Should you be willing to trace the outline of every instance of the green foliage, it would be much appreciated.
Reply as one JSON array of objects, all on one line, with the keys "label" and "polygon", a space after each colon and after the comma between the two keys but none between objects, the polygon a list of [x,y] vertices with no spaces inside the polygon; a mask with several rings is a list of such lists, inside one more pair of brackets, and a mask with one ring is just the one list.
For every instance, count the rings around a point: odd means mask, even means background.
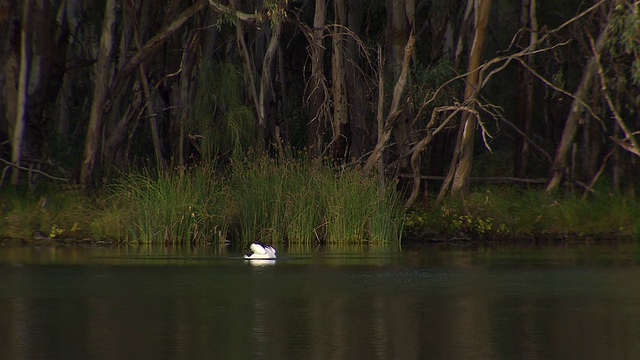
[{"label": "green foliage", "polygon": [[206,61],[201,64],[198,74],[196,96],[194,100],[194,108],[186,128],[187,133],[203,158],[207,159],[222,158],[234,158],[239,159],[251,146],[260,148],[260,140],[258,135],[257,124],[251,108],[244,103],[244,88],[243,79],[239,68],[231,63],[219,63],[211,61]]},{"label": "green foliage", "polygon": [[272,243],[315,243],[321,241],[329,243],[350,242],[398,242],[402,231],[400,198],[390,188],[383,197],[379,193],[375,179],[362,176],[358,170],[334,172],[325,166],[314,166],[306,162],[290,160],[283,161],[260,157],[235,163],[228,177],[215,176],[211,166],[205,164],[183,171],[174,171],[157,175],[143,174],[131,174],[112,188],[112,196],[101,204],[100,215],[95,217],[91,228],[97,238],[112,238],[130,242],[153,243],[203,243],[230,240],[245,243],[256,241]]},{"label": "green foliage", "polygon": [[[412,85],[409,90],[409,96],[414,99],[413,103],[421,104],[423,99],[432,97],[437,89],[449,80],[457,76],[457,70],[455,64],[451,61],[444,58],[436,63],[426,66],[419,64],[414,67],[412,77]],[[451,104],[451,99],[461,95],[464,84],[464,79],[452,82],[441,91],[434,100],[424,112],[424,125],[430,120],[432,111],[435,107]]]},{"label": "green foliage", "polygon": [[472,192],[465,199],[448,199],[432,209],[413,211],[406,215],[405,223],[409,233],[415,235],[423,233],[443,235],[451,237],[463,236],[477,238],[496,239],[526,235],[560,236],[566,234],[581,236],[593,235],[610,236],[638,236],[638,218],[640,218],[640,206],[635,199],[619,195],[603,193],[585,201],[575,196],[570,196],[560,199],[555,199],[541,190],[526,190],[505,186],[494,186]]},{"label": "green foliage", "polygon": [[205,165],[181,171],[174,171],[152,176],[148,174],[136,174],[130,175],[113,187],[113,196],[109,205],[105,207],[104,216],[93,222],[94,232],[103,236],[107,235],[131,242],[154,243],[200,243],[215,242],[226,237],[226,223],[222,215],[228,198],[223,186],[213,172],[212,167]]},{"label": "green foliage", "polygon": [[401,215],[402,209],[400,200],[395,192],[389,189],[382,196],[378,190],[376,179],[361,175],[358,170],[344,170],[336,173],[327,167],[294,160],[279,161],[266,158],[261,158],[254,161],[246,161],[235,165],[230,185],[236,205],[234,216],[237,220],[238,235],[243,243],[258,240],[269,242],[279,242],[285,239],[291,242],[300,242],[304,243],[322,241],[329,243],[354,242],[368,241],[373,242],[399,241],[402,229]]},{"label": "green foliage", "polygon": [[43,191],[24,193],[20,189],[10,188],[3,189],[0,199],[0,208],[2,215],[0,222],[0,237],[22,239],[47,238],[51,240],[63,238],[77,240],[90,236],[90,223],[93,212],[93,208],[89,199],[82,195],[78,189],[65,186]]},{"label": "green foliage", "polygon": [[628,72],[633,85],[640,86],[640,4],[637,2],[622,2],[616,5],[615,10],[609,22],[609,27],[610,35],[607,42],[606,47],[611,57],[609,61],[621,64],[625,63],[629,65]]}]

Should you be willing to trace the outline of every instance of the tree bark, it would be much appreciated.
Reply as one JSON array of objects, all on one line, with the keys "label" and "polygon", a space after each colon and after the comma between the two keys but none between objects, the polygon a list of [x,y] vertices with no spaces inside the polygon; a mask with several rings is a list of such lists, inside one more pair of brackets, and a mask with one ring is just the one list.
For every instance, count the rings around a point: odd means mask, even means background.
[{"label": "tree bark", "polygon": [[[384,62],[381,45],[378,43],[377,50],[378,78],[378,99],[376,112],[377,132],[377,137],[378,139],[382,138],[384,131],[384,99],[385,95],[384,86]],[[381,151],[377,162],[378,178],[380,191],[383,192],[385,188],[384,174],[385,170],[384,157]]]},{"label": "tree bark", "polygon": [[[275,58],[277,53],[282,32],[282,20],[278,14],[272,18],[273,30],[263,59],[259,98],[259,107],[258,111],[259,117],[259,125],[261,126],[266,146],[270,144],[280,151],[282,146],[280,136],[279,126],[276,118],[277,112],[273,110],[277,103],[273,83],[273,73]],[[281,7],[279,11],[284,11]]]},{"label": "tree bark", "polygon": [[185,139],[186,137],[185,128],[190,112],[189,106],[190,102],[190,87],[193,80],[192,71],[197,58],[197,50],[200,45],[200,36],[198,31],[193,31],[187,40],[187,43],[183,51],[183,54],[181,62],[180,84],[180,104],[179,131],[179,144],[177,152],[178,165],[183,166],[186,162],[184,156],[186,155],[185,148]]},{"label": "tree bark", "polygon": [[[403,70],[404,62],[404,48],[411,36],[417,36],[413,31],[415,19],[415,0],[387,0],[387,17],[385,33],[387,44],[388,53],[387,58],[387,71],[391,76],[392,82],[400,77]],[[402,112],[397,114],[397,118],[394,122],[393,136],[394,142],[395,154],[398,155],[408,152],[411,141],[411,132],[410,125],[407,118],[407,109],[403,108]],[[399,172],[407,171],[408,163],[405,159],[397,161]],[[404,187],[407,184],[399,184]],[[408,76],[405,81],[409,80]]]},{"label": "tree bark", "polygon": [[335,160],[340,160],[345,158],[348,147],[348,114],[344,51],[344,26],[346,26],[346,10],[344,0],[334,0],[335,24],[333,28],[332,41],[332,83],[333,105],[334,109],[332,122],[333,126],[333,155]]},{"label": "tree bark", "polygon": [[[596,55],[593,55],[588,61],[573,99],[562,133],[561,139],[558,145],[552,165],[552,175],[550,180],[546,187],[546,192],[552,192],[556,190],[560,184],[566,171],[569,156],[579,124],[580,119],[583,115],[584,109],[580,102],[586,98],[591,88],[594,78],[597,74],[598,65]],[[601,26],[600,33],[596,41],[595,50],[598,54],[602,49],[603,45],[608,35],[607,26],[607,22]]]},{"label": "tree bark", "polygon": [[351,160],[355,160],[361,158],[366,151],[371,148],[372,139],[367,125],[367,112],[366,93],[367,85],[363,77],[363,73],[362,68],[366,68],[367,64],[364,64],[360,55],[362,30],[363,8],[363,0],[348,0],[347,23],[349,29],[351,33],[346,39],[346,83],[350,84],[348,94],[347,92],[349,107],[350,150],[349,151]]},{"label": "tree bark", "polygon": [[[385,121],[384,129],[378,137],[378,140],[374,149],[363,167],[362,172],[366,174],[370,172],[374,165],[379,161],[386,146],[391,136],[394,125],[400,114],[403,109],[400,108],[400,103],[403,97],[406,84],[408,78],[410,61],[412,56],[415,44],[415,38],[411,32],[408,41],[405,47],[404,56],[401,72],[398,78],[394,88],[392,101],[388,115]],[[381,68],[379,71],[383,71]]]},{"label": "tree bark", "polygon": [[85,190],[91,189],[93,172],[96,165],[103,119],[103,110],[107,95],[111,73],[110,68],[110,58],[113,46],[113,40],[116,17],[116,8],[115,0],[106,0],[104,17],[103,21],[99,55],[97,60],[95,80],[92,103],[83,159],[81,168],[80,183]]},{"label": "tree bark", "polygon": [[[479,70],[487,29],[491,6],[491,0],[478,0],[477,5],[477,20],[473,44],[471,50],[465,92],[465,102],[469,104],[468,106],[473,107],[473,103],[469,101],[474,99],[479,91]],[[473,143],[477,118],[471,112],[464,112],[461,127],[462,135],[460,139],[461,141],[457,144],[459,156],[451,189],[452,195],[457,195],[468,190],[473,158]]]},{"label": "tree bark", "polygon": [[[101,48],[98,60],[96,74],[96,83],[94,89],[94,101],[92,105],[83,161],[81,168],[80,184],[86,189],[90,188],[97,159],[100,141],[99,136],[102,130],[104,114],[109,114],[116,98],[118,97],[129,80],[131,75],[138,67],[146,59],[190,18],[199,11],[207,6],[206,0],[199,0],[181,13],[169,24],[163,28],[154,36],[126,62],[122,66],[109,87],[110,72],[108,68],[109,62],[109,57],[113,44],[113,24],[115,20],[114,0],[107,0],[105,19],[101,41]],[[125,126],[129,124],[119,124]]]},{"label": "tree bark", "polygon": [[28,40],[29,29],[30,9],[32,0],[25,0],[23,11],[22,27],[21,34],[20,63],[18,83],[18,99],[16,115],[12,137],[12,156],[11,161],[17,167],[14,167],[11,180],[11,185],[17,185],[19,180],[19,168],[22,157],[22,149],[23,139],[27,118],[27,96],[29,60],[29,55],[28,51],[29,45],[29,38]]},{"label": "tree bark", "polygon": [[327,114],[328,110],[326,104],[328,96],[328,91],[325,77],[323,71],[323,64],[324,48],[323,41],[326,12],[326,4],[325,0],[316,0],[313,27],[308,38],[310,43],[308,48],[311,65],[311,77],[307,87],[309,116],[307,130],[307,148],[312,157],[319,156],[322,150],[323,130],[324,125],[327,120]]},{"label": "tree bark", "polygon": [[[242,60],[244,77],[248,92],[249,99],[252,103],[256,114],[258,114],[260,106],[259,103],[259,99],[256,86],[255,74],[256,72],[255,67],[248,49],[244,36],[243,22],[238,18],[235,23],[236,27],[236,40],[239,53]],[[261,132],[260,139],[261,139],[265,136]],[[260,126],[259,129],[263,129]]]},{"label": "tree bark", "polygon": [[[196,2],[177,16],[169,25],[161,29],[158,33],[145,43],[143,47],[136,52],[121,68],[116,75],[109,90],[110,99],[114,97],[121,92],[129,77],[138,67],[144,61],[171,36],[184,25],[184,23],[201,10],[207,6],[206,0],[196,0]],[[114,101],[106,101],[104,108],[104,113],[109,113]]]},{"label": "tree bark", "polygon": [[[533,84],[534,78],[530,71],[520,64],[518,70],[517,103],[518,103],[515,124],[523,133],[516,135],[516,142],[514,150],[514,176],[525,179],[527,171],[527,165],[530,152],[529,143],[525,138],[530,137],[531,133],[533,106]],[[526,29],[530,35],[528,38],[524,36],[521,37],[521,48],[530,47],[533,51],[538,39],[538,31],[536,9],[536,0],[522,0],[520,12],[521,29]],[[523,59],[530,68],[534,68],[534,55],[530,54]]]},{"label": "tree bark", "polygon": [[[158,112],[155,106],[154,98],[150,89],[144,62],[139,65],[139,74],[145,100],[145,108],[149,121],[154,149],[154,153],[158,169],[165,170],[166,166],[162,149],[162,144],[160,138],[156,117],[158,116]],[[142,27],[134,27],[134,40],[138,49],[142,49],[142,42],[140,28]],[[146,19],[147,15],[146,14],[148,9],[144,8],[144,18]]]}]

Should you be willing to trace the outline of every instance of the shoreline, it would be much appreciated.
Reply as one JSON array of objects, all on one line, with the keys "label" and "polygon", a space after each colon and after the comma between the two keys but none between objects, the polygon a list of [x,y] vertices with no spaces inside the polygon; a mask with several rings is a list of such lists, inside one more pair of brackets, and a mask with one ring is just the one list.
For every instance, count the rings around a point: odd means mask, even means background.
[{"label": "shoreline", "polygon": [[[568,243],[579,243],[583,244],[596,243],[628,243],[640,240],[632,235],[621,233],[597,233],[591,234],[559,233],[551,234],[542,232],[520,235],[502,236],[491,237],[486,235],[480,236],[473,236],[461,234],[455,236],[449,235],[427,234],[403,237],[398,244],[407,246],[432,245],[489,244],[510,245],[524,244],[545,245]],[[170,242],[162,243],[129,242],[110,240],[98,240],[87,238],[52,238],[40,236],[28,239],[22,238],[0,238],[0,247],[15,246],[31,246],[35,247],[44,246],[76,246],[105,247],[128,246],[218,246],[222,244],[218,242],[202,243],[174,243]],[[284,246],[302,243],[284,241],[279,245]],[[243,244],[235,242],[227,242],[232,246],[238,246]],[[317,243],[316,246],[327,246],[333,243]]]}]

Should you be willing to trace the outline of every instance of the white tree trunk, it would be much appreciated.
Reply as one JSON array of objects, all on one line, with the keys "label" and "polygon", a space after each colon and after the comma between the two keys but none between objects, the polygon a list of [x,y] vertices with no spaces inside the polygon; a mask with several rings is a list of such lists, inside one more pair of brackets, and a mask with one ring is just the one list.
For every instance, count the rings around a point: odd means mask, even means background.
[{"label": "white tree trunk", "polygon": [[19,176],[19,170],[17,166],[19,166],[22,158],[22,146],[26,122],[26,115],[29,68],[29,60],[28,48],[29,44],[28,37],[31,0],[25,0],[23,12],[21,39],[20,69],[19,72],[18,99],[16,117],[12,137],[12,156],[11,161],[17,167],[14,167],[11,182],[14,186],[18,184]]}]

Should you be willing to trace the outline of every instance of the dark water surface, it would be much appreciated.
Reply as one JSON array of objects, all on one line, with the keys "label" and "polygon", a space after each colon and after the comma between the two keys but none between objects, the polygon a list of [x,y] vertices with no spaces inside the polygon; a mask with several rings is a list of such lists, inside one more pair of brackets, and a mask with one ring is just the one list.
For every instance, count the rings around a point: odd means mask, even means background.
[{"label": "dark water surface", "polygon": [[597,245],[511,246],[490,245],[383,248],[280,249],[278,261],[256,267],[241,259],[241,252],[226,248],[74,247],[0,247],[0,359],[402,359],[640,359],[640,247],[634,243]]}]

